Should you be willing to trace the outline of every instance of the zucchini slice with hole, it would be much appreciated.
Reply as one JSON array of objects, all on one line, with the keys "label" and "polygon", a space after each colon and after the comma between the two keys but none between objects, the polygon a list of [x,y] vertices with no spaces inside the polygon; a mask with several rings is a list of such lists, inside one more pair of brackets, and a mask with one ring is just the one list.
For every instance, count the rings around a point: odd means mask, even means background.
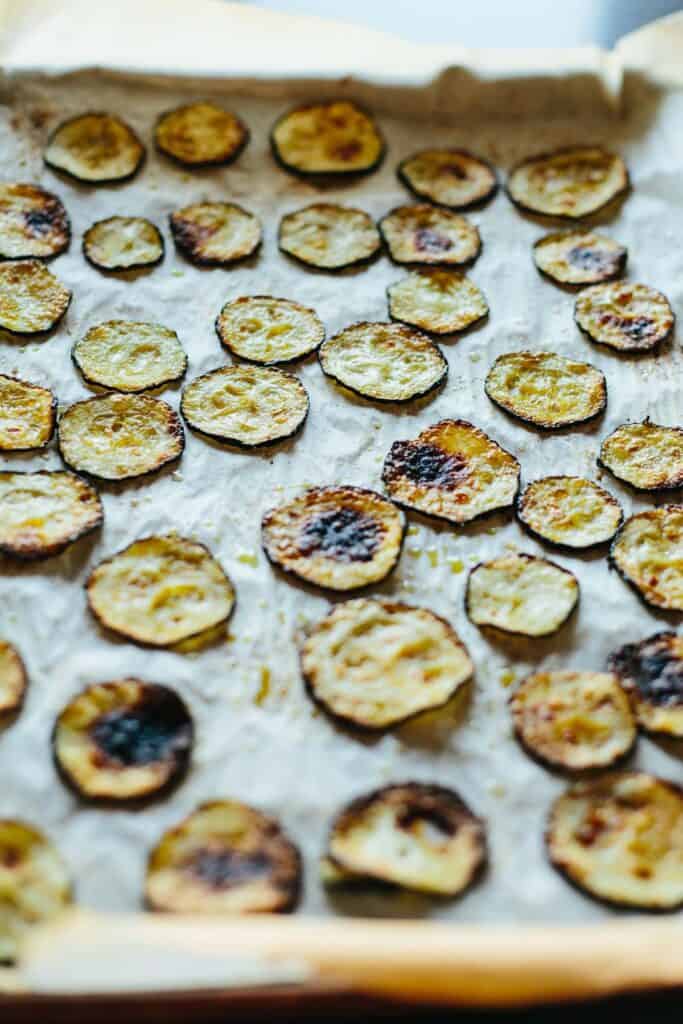
[{"label": "zucchini slice with hole", "polygon": [[300,359],[317,350],[325,336],[325,328],[314,310],[301,304],[290,300],[268,296],[244,296],[227,302],[222,308],[216,322],[216,329],[220,342],[226,349],[240,358],[256,364],[267,365],[286,363]]},{"label": "zucchini slice with hole", "polygon": [[494,195],[498,185],[495,171],[488,162],[464,150],[454,149],[428,149],[415,154],[400,163],[397,172],[399,178],[418,198],[455,210],[461,210],[480,205]]},{"label": "zucchini slice with hole", "polygon": [[577,325],[592,341],[621,352],[644,352],[652,350],[668,339],[673,331],[675,318],[668,300],[662,293],[643,284],[617,281],[594,285],[581,291],[576,300],[574,314]]},{"label": "zucchini slice with hole", "polygon": [[160,151],[185,167],[198,167],[232,163],[248,143],[249,134],[245,124],[235,114],[212,103],[204,101],[181,106],[161,115],[157,122],[154,134],[155,144]]},{"label": "zucchini slice with hole", "polygon": [[583,478],[570,476],[553,476],[539,479],[529,483],[517,500],[517,517],[531,534],[551,544],[572,549],[583,549],[611,541],[624,520],[620,503],[606,490],[592,481]]},{"label": "zucchini slice with hole", "polygon": [[627,260],[627,249],[609,237],[595,232],[577,229],[550,233],[536,241],[533,248],[534,263],[540,272],[557,283],[568,286],[584,286],[610,281],[623,275]]},{"label": "zucchini slice with hole", "polygon": [[175,331],[156,323],[120,320],[104,322],[91,327],[72,349],[72,358],[86,382],[123,393],[135,393],[164,386],[179,381],[186,372],[188,360]]},{"label": "zucchini slice with hole", "polygon": [[277,120],[270,135],[274,157],[285,169],[300,175],[350,175],[370,172],[378,166],[384,156],[385,146],[377,125],[370,115],[353,103],[345,100],[335,100],[321,103],[304,105],[292,109]]},{"label": "zucchini slice with hole", "polygon": [[0,721],[7,716],[11,716],[19,710],[23,702],[28,682],[24,663],[19,653],[13,645],[4,640],[0,639]]},{"label": "zucchini slice with hole", "polygon": [[304,264],[321,270],[334,271],[341,270],[368,262],[377,254],[381,246],[380,235],[371,217],[364,210],[327,203],[316,203],[283,216],[279,226],[278,241],[280,250]]},{"label": "zucchini slice with hole", "polygon": [[22,259],[26,258],[49,259],[65,251],[69,247],[71,233],[68,215],[60,199],[52,193],[34,184],[9,182],[0,184],[0,259]]},{"label": "zucchini slice with hole", "polygon": [[507,184],[508,195],[515,205],[528,212],[574,220],[596,213],[627,192],[629,185],[628,171],[621,157],[597,147],[577,147],[563,149],[525,159],[514,167],[510,173]]},{"label": "zucchini slice with hole", "polygon": [[59,322],[68,308],[73,293],[38,259],[0,263],[0,327],[15,335],[25,336],[44,333],[53,329]]},{"label": "zucchini slice with hole", "polygon": [[683,611],[683,505],[668,505],[638,513],[628,518],[616,536],[610,551],[610,561],[624,579],[633,586],[647,604],[670,611]]},{"label": "zucchini slice with hole", "polygon": [[388,287],[389,317],[434,334],[446,334],[463,331],[487,317],[489,308],[484,294],[472,281],[459,272],[442,269],[423,269],[412,272],[406,277]]},{"label": "zucchini slice with hole", "polygon": [[139,269],[156,265],[163,259],[164,251],[163,239],[157,227],[150,221],[141,217],[115,216],[93,223],[83,236],[83,252],[86,259],[90,264],[103,271],[125,271]]},{"label": "zucchini slice with hole", "polygon": [[145,147],[131,128],[117,116],[104,113],[86,113],[63,122],[50,137],[44,155],[45,162],[48,166],[81,182],[89,184],[106,184],[123,181],[134,176],[141,166],[145,157]]},{"label": "zucchini slice with hole", "polygon": [[459,266],[471,263],[477,258],[481,250],[481,241],[478,229],[463,216],[446,209],[424,204],[413,204],[399,207],[391,211],[379,221],[379,231],[387,246],[392,260],[401,264],[427,264]]},{"label": "zucchini slice with hole", "polygon": [[465,599],[467,615],[475,625],[494,628],[507,633],[532,637],[543,637],[557,632],[571,616],[579,600],[579,583],[573,573],[546,559],[522,553],[504,555],[476,566],[471,570],[468,578]]},{"label": "zucchini slice with hole", "polygon": [[0,551],[9,556],[24,560],[45,559],[61,553],[71,544],[98,528],[103,522],[103,507],[97,491],[83,479],[68,471],[11,472],[3,470],[0,474]]},{"label": "zucchini slice with hole", "polygon": [[51,438],[55,427],[57,401],[52,391],[44,387],[12,377],[0,374],[0,451],[24,451],[46,447]]},{"label": "zucchini slice with hole", "polygon": [[683,639],[675,632],[660,632],[639,642],[625,645],[611,654],[608,661],[608,668],[619,676],[623,687],[629,693],[638,724],[648,733],[661,734],[683,738]]},{"label": "zucchini slice with hole", "polygon": [[683,432],[682,428],[661,426],[647,420],[640,423],[627,423],[620,426],[602,442],[598,462],[614,476],[639,491],[657,491],[681,487],[683,483]]},{"label": "zucchini slice with hole", "polygon": [[193,204],[173,212],[170,216],[170,228],[176,246],[189,261],[201,266],[227,266],[251,256],[260,246],[262,239],[261,225],[257,217],[237,204],[221,202],[202,202]]}]

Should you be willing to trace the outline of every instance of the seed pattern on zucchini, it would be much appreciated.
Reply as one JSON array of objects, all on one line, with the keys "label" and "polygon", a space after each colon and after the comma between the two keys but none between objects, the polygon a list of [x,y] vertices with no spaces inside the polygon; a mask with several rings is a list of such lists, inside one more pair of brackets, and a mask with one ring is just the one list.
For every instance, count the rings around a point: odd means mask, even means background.
[{"label": "seed pattern on zucchini", "polygon": [[510,172],[507,184],[508,195],[515,205],[529,212],[574,220],[598,212],[629,189],[628,171],[621,157],[596,147],[578,147],[558,150],[554,152],[525,159]]},{"label": "seed pattern on zucchini", "polygon": [[104,113],[87,113],[62,123],[50,137],[44,155],[45,163],[52,168],[87,184],[106,184],[125,180],[132,177],[139,169],[145,159],[145,148],[131,128],[122,120],[116,116]]},{"label": "seed pattern on zucchini", "polygon": [[486,377],[485,390],[490,399],[513,416],[545,430],[552,430],[590,421],[603,413],[607,402],[606,382],[603,373],[589,364],[566,358],[551,352],[518,351],[502,355],[497,358]]},{"label": "seed pattern on zucchini", "polygon": [[157,148],[184,166],[192,167],[227,164],[236,159],[248,142],[249,134],[245,125],[236,115],[210,102],[198,102],[176,108],[162,115],[157,122],[154,135]]},{"label": "seed pattern on zucchini", "polygon": [[683,485],[683,430],[677,427],[660,426],[647,420],[641,423],[627,423],[620,426],[602,442],[598,462],[618,479],[641,491],[656,491],[676,488]]},{"label": "seed pattern on zucchini", "polygon": [[30,335],[44,333],[54,328],[62,318],[71,300],[71,291],[39,260],[22,260],[0,264],[0,327],[15,335]]},{"label": "seed pattern on zucchini", "polygon": [[72,357],[84,379],[89,383],[124,393],[135,393],[163,386],[180,380],[187,370],[187,357],[175,332],[159,324],[135,321],[113,320],[92,326],[73,348]]},{"label": "seed pattern on zucchini", "polygon": [[573,573],[548,560],[526,554],[509,554],[481,563],[473,568],[468,577],[465,600],[467,615],[475,625],[495,628],[504,632],[532,637],[543,637],[558,631],[574,611],[579,599],[579,583]]},{"label": "seed pattern on zucchini", "polygon": [[367,262],[377,254],[381,245],[379,233],[371,217],[364,210],[328,203],[316,203],[285,215],[280,222],[278,241],[281,250],[303,263],[321,270],[336,271]]},{"label": "seed pattern on zucchini", "polygon": [[575,320],[580,329],[593,341],[621,352],[643,352],[652,350],[670,337],[674,326],[675,318],[668,300],[663,294],[643,284],[619,281],[594,285],[581,291],[575,302]]},{"label": "seed pattern on zucchini", "polygon": [[387,290],[390,317],[434,334],[445,334],[462,331],[485,318],[488,314],[489,308],[484,294],[472,281],[459,272],[442,269],[423,269],[412,272],[406,277],[392,284]]},{"label": "seed pattern on zucchini", "polygon": [[394,262],[404,264],[427,264],[461,266],[472,262],[480,255],[481,241],[478,229],[462,215],[427,204],[414,204],[400,207],[391,211],[380,220],[379,229]]},{"label": "seed pattern on zucchini", "polygon": [[138,269],[156,265],[162,260],[164,253],[164,241],[158,229],[151,221],[141,217],[114,216],[107,219],[96,222],[85,232],[83,239],[83,252],[86,259],[97,268],[106,271],[122,271]]},{"label": "seed pattern on zucchini", "polygon": [[54,430],[56,415],[56,398],[48,388],[0,374],[0,451],[23,451],[42,448],[50,441]]},{"label": "seed pattern on zucchini", "polygon": [[63,252],[68,248],[70,240],[70,225],[68,216],[60,199],[52,193],[34,184],[8,182],[0,185],[0,259],[22,259],[26,258],[49,259]]},{"label": "seed pattern on zucchini", "polygon": [[279,118],[272,131],[271,140],[274,155],[280,164],[297,175],[337,175],[367,173],[378,166],[384,154],[384,142],[374,120],[352,102],[338,100],[297,107]]},{"label": "seed pattern on zucchini", "polygon": [[683,639],[675,632],[661,632],[636,643],[627,644],[612,653],[608,661],[608,667],[620,677],[622,685],[629,694],[638,723],[646,732],[683,738]]},{"label": "seed pattern on zucchini", "polygon": [[24,560],[44,559],[59,554],[71,544],[99,527],[103,520],[102,503],[95,489],[85,481],[71,472],[59,471],[15,472],[1,471],[0,476],[0,551],[9,556]]},{"label": "seed pattern on zucchini", "polygon": [[420,152],[402,161],[398,168],[398,177],[417,197],[459,211],[483,203],[494,195],[497,189],[496,173],[490,164],[466,151],[455,149],[429,149]]},{"label": "seed pattern on zucchini", "polygon": [[624,273],[628,253],[625,247],[603,234],[578,229],[567,231],[553,232],[537,240],[533,248],[533,256],[536,267],[545,275],[560,284],[571,286],[585,286],[613,280]]},{"label": "seed pattern on zucchini", "polygon": [[256,216],[236,204],[220,202],[202,202],[185,207],[172,213],[170,217],[170,228],[175,244],[187,259],[198,265],[229,265],[252,255],[260,246],[262,238],[261,226]]},{"label": "seed pattern on zucchini", "polygon": [[647,604],[671,611],[683,611],[683,505],[668,505],[642,512],[628,518],[616,536],[610,551],[610,560],[624,579],[633,586]]},{"label": "seed pattern on zucchini", "polygon": [[[0,639],[0,721],[7,716],[13,715],[22,705],[27,685],[27,676],[23,661],[19,653],[13,645],[4,640]],[[0,909],[0,920],[2,914]]]},{"label": "seed pattern on zucchini", "polygon": [[325,328],[314,310],[299,303],[285,299],[268,296],[243,296],[228,302],[224,305],[216,321],[216,330],[221,344],[228,350],[244,360],[263,365],[286,363],[305,357],[317,349],[325,337]]},{"label": "seed pattern on zucchini", "polygon": [[551,544],[574,549],[582,549],[605,543],[613,538],[623,521],[623,514],[619,502],[606,490],[590,480],[569,476],[553,476],[536,480],[527,485],[517,502],[517,514],[520,521],[532,534]]}]

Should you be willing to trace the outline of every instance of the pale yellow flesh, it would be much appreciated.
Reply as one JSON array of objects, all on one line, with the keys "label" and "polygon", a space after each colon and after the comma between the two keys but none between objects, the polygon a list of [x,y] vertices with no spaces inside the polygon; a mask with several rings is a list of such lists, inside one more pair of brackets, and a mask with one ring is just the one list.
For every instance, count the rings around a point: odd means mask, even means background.
[{"label": "pale yellow flesh", "polygon": [[325,329],[314,310],[289,300],[262,296],[238,298],[223,307],[217,321],[217,328],[222,344],[242,358],[258,363],[266,364],[290,361],[304,356],[315,350],[325,337]]},{"label": "pale yellow flesh", "polygon": [[16,710],[22,702],[26,685],[26,678],[24,668],[19,655],[13,646],[0,638],[0,716],[10,713]]},{"label": "pale yellow flesh", "polygon": [[187,164],[217,163],[229,160],[245,141],[246,129],[235,115],[211,103],[200,102],[175,109],[162,116],[156,126],[155,140],[159,148],[181,162]]},{"label": "pale yellow flesh", "polygon": [[90,530],[101,521],[102,509],[100,500],[95,490],[71,472],[51,472],[19,473],[0,472],[0,546],[6,546],[19,555],[49,553],[52,548],[60,548]]},{"label": "pale yellow flesh", "polygon": [[470,574],[467,593],[467,610],[471,621],[478,625],[490,626],[509,632],[532,636],[545,636],[558,630],[571,614],[578,600],[579,586],[574,576],[544,559],[509,555],[478,565]]},{"label": "pale yellow flesh", "polygon": [[488,314],[488,304],[481,290],[469,279],[456,271],[433,269],[412,272],[409,276],[390,286],[388,290],[390,314],[393,318],[437,334],[462,331]]},{"label": "pale yellow flesh", "polygon": [[[65,250],[69,241],[68,221],[62,204],[56,197],[35,185],[18,183],[0,184],[0,257],[9,259],[24,258],[47,258]],[[38,218],[38,226],[31,225],[31,218]]]},{"label": "pale yellow flesh", "polygon": [[416,204],[395,209],[382,219],[380,226],[392,259],[399,263],[416,263],[444,265],[450,264],[459,265],[469,262],[478,255],[481,245],[478,229],[461,215],[424,204]]},{"label": "pale yellow flesh", "polygon": [[93,225],[86,233],[84,240],[85,251],[89,259],[103,269],[126,269],[130,267],[138,267],[157,263],[163,255],[163,243],[157,228],[147,219],[136,217],[121,217],[117,216]]},{"label": "pale yellow flesh", "polygon": [[568,359],[550,352],[537,352],[521,351],[507,354],[498,358],[486,377],[486,391],[490,398],[514,415],[547,429],[553,429],[587,420],[598,414],[604,408],[606,392],[605,379],[602,373],[589,364]]},{"label": "pale yellow flesh", "polygon": [[82,339],[74,346],[73,357],[80,370],[89,382],[121,392],[137,392],[176,380],[185,373],[187,358],[175,332],[158,324],[133,321],[108,321],[90,328]]},{"label": "pale yellow flesh", "polygon": [[582,548],[608,541],[614,536],[622,520],[620,504],[603,488],[589,480],[575,477],[548,477],[529,483],[521,498],[519,508],[519,517],[532,531],[551,543],[576,548]]},{"label": "pale yellow flesh", "polygon": [[0,375],[0,450],[8,451],[40,448],[46,445],[52,435],[54,424],[54,397],[49,389],[12,378]]},{"label": "pale yellow flesh", "polygon": [[641,423],[627,423],[618,428],[601,443],[600,461],[614,476],[638,489],[653,490],[680,486],[683,481],[683,432],[680,428],[668,427],[646,421]]},{"label": "pale yellow flesh", "polygon": [[[540,270],[558,282],[570,285],[592,284],[614,276],[621,272],[625,250],[619,243],[604,235],[588,231],[569,231],[550,234],[539,240],[534,246],[533,253],[535,263]],[[572,253],[578,252],[580,256],[572,258]]]},{"label": "pale yellow flesh", "polygon": [[622,573],[638,590],[646,601],[654,606],[676,611],[683,611],[683,506],[665,506],[637,514],[627,520],[619,534],[612,549],[612,559]]},{"label": "pale yellow flesh", "polygon": [[95,184],[129,177],[139,166],[144,155],[144,147],[126,124],[116,117],[104,114],[87,114],[64,123],[50,139],[44,157],[51,165],[80,179]]},{"label": "pale yellow flesh", "polygon": [[301,173],[340,173],[359,172],[372,168],[380,158],[383,147],[381,138],[371,118],[352,103],[345,101],[312,105],[293,111],[278,121],[273,131],[273,141],[280,158],[285,164]]},{"label": "pale yellow flesh", "polygon": [[408,182],[415,192],[435,203],[454,208],[464,207],[488,196],[496,184],[495,174],[487,164],[467,154],[458,151],[433,149],[423,151],[401,164],[401,174]]},{"label": "pale yellow flesh", "polygon": [[575,218],[587,215],[603,207],[625,189],[628,183],[627,171],[620,157],[595,148],[576,148],[527,161],[513,170],[508,181],[508,191],[516,202],[531,210],[542,214]]},{"label": "pale yellow flesh", "polygon": [[[674,317],[670,304],[664,295],[646,285],[629,282],[612,282],[594,285],[581,291],[575,303],[575,313],[577,324],[594,340],[618,350],[625,351],[651,348],[668,336],[673,327]],[[643,321],[647,322],[647,330],[644,334],[629,334],[629,326],[637,327]]]},{"label": "pale yellow flesh", "polygon": [[66,310],[72,294],[41,262],[34,260],[0,263],[0,328],[19,334],[41,333],[54,327]]},{"label": "pale yellow flesh", "polygon": [[281,249],[302,261],[324,269],[335,269],[368,259],[376,253],[381,244],[378,231],[369,215],[362,210],[328,204],[316,204],[285,216],[280,223],[279,244]]},{"label": "pale yellow flesh", "polygon": [[190,254],[196,259],[205,261],[226,262],[247,256],[254,252],[261,240],[261,227],[256,217],[249,212],[229,203],[205,203],[193,204],[177,211],[171,216],[177,224],[186,225],[196,234],[197,241]]}]

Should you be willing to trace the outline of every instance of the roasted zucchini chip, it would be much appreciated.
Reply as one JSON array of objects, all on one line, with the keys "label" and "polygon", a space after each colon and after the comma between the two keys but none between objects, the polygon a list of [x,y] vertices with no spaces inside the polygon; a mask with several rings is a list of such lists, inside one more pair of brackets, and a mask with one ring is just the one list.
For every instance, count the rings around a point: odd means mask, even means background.
[{"label": "roasted zucchini chip", "polygon": [[0,327],[15,335],[30,335],[43,333],[54,328],[62,318],[71,300],[71,293],[52,272],[38,260],[21,260],[23,261],[0,263]]},{"label": "roasted zucchini chip", "polygon": [[488,314],[489,308],[484,294],[470,279],[458,272],[441,269],[424,269],[411,272],[408,276],[393,284],[387,290],[391,318],[439,335],[462,331],[485,318]]},{"label": "roasted zucchini chip", "polygon": [[236,204],[220,202],[202,202],[185,207],[172,213],[170,217],[170,228],[176,245],[188,260],[198,265],[229,265],[252,255],[259,247],[262,239],[261,226],[256,216]]},{"label": "roasted zucchini chip", "polygon": [[579,147],[565,149],[525,159],[510,172],[507,184],[507,192],[513,203],[522,209],[534,213],[574,220],[593,214],[627,191],[629,187],[628,171],[621,157],[596,147]]},{"label": "roasted zucchini chip", "polygon": [[603,413],[607,402],[606,380],[603,373],[591,365],[549,352],[518,351],[498,356],[486,377],[485,390],[488,397],[507,412],[519,419],[545,430],[552,430],[590,421]]},{"label": "roasted zucchini chip", "polygon": [[399,179],[418,197],[442,206],[457,210],[465,209],[483,203],[494,195],[497,189],[496,173],[490,164],[466,151],[455,149],[428,149],[411,156],[400,163],[397,172]]},{"label": "roasted zucchini chip", "polygon": [[62,253],[68,248],[70,240],[70,225],[68,216],[60,198],[36,185],[23,183],[1,183],[0,188],[0,259],[17,259],[30,258],[47,259]]},{"label": "roasted zucchini chip", "polygon": [[162,115],[157,122],[155,130],[155,142],[158,149],[184,166],[195,167],[230,163],[241,153],[248,141],[249,135],[246,126],[236,115],[210,102],[199,102],[181,106]]},{"label": "roasted zucchini chip", "polygon": [[378,230],[369,215],[362,210],[330,203],[316,203],[284,216],[280,223],[278,241],[281,250],[304,264],[323,270],[336,271],[367,262],[375,256],[381,247],[381,241]]},{"label": "roasted zucchini chip", "polygon": [[85,380],[89,383],[120,392],[133,393],[160,387],[180,380],[186,372],[188,359],[175,332],[157,323],[118,320],[102,322],[90,328],[73,348],[72,357]]},{"label": "roasted zucchini chip", "polygon": [[351,391],[366,398],[382,402],[406,402],[425,395],[443,383],[448,371],[448,365],[438,346],[425,335],[407,326],[389,323],[361,322],[346,328],[323,343],[318,352],[319,363],[325,374]]},{"label": "roasted zucchini chip", "polygon": [[517,502],[517,514],[520,521],[532,534],[551,544],[574,549],[582,549],[605,543],[613,538],[623,521],[623,514],[619,502],[606,490],[592,481],[583,478],[570,476],[553,476],[536,480],[527,485]]},{"label": "roasted zucchini chip", "polygon": [[681,487],[683,483],[683,429],[663,426],[647,421],[639,423],[627,423],[620,426],[602,442],[598,462],[618,479],[641,491],[657,491]]},{"label": "roasted zucchini chip", "polygon": [[276,820],[247,805],[232,800],[205,802],[177,826],[167,831],[150,855],[145,885],[146,904],[151,910],[180,913],[235,914],[286,912],[293,909],[299,897],[302,870],[299,852]]},{"label": "roasted zucchini chip", "polygon": [[473,881],[483,866],[487,857],[485,824],[471,810],[456,792],[441,786],[409,782],[387,786],[352,801],[334,820],[328,841],[328,856],[334,866],[353,878],[373,880],[428,894],[451,897],[461,894]]},{"label": "roasted zucchini chip", "polygon": [[164,242],[159,230],[151,221],[140,217],[113,216],[107,219],[96,222],[85,232],[83,239],[83,252],[85,257],[93,266],[105,271],[127,271],[156,265],[162,260],[164,253]]},{"label": "roasted zucchini chip", "polygon": [[533,248],[533,256],[536,266],[543,274],[562,285],[577,286],[591,285],[612,280],[621,276],[625,269],[627,258],[627,249],[607,236],[586,230],[570,230],[550,233],[536,241]]},{"label": "roasted zucchini chip", "polygon": [[20,707],[23,701],[27,685],[27,675],[22,659],[15,647],[0,638],[0,721],[6,716],[14,714]]},{"label": "roasted zucchini chip", "polygon": [[3,470],[0,474],[0,551],[12,557],[29,560],[49,558],[60,553],[77,540],[98,528],[104,519],[101,500],[95,489],[81,478],[67,471],[12,472]]},{"label": "roasted zucchini chip", "polygon": [[186,705],[174,691],[164,686],[148,683],[132,678],[91,685],[73,699],[58,716],[53,733],[53,751],[58,770],[66,782],[82,797],[90,800],[125,801],[152,797],[166,791],[181,779],[188,768],[194,733],[192,720]]},{"label": "roasted zucchini chip", "polygon": [[611,904],[647,910],[674,910],[683,904],[683,792],[675,784],[644,773],[612,773],[593,781],[583,781],[573,785],[552,805],[546,837],[551,863],[573,883],[594,898]]},{"label": "roasted zucchini chip", "polygon": [[106,184],[125,180],[132,177],[139,169],[145,159],[145,148],[133,130],[122,120],[116,116],[104,113],[87,113],[62,123],[51,136],[44,154],[45,164],[82,182],[90,184]]},{"label": "roasted zucchini chip", "polygon": [[575,609],[579,598],[579,583],[573,573],[546,559],[526,554],[508,554],[475,566],[468,577],[465,601],[468,617],[477,626],[488,626],[508,633],[533,637],[547,636],[559,630]]},{"label": "roasted zucchini chip", "polygon": [[575,320],[580,329],[594,341],[621,352],[644,352],[653,349],[671,336],[675,320],[670,304],[663,294],[645,285],[619,281],[595,285],[581,291],[575,302]]},{"label": "roasted zucchini chip", "polygon": [[472,262],[480,255],[481,241],[478,229],[462,215],[426,204],[414,204],[399,207],[389,212],[379,223],[379,229],[394,262],[404,264],[464,265]]},{"label": "roasted zucchini chip", "polygon": [[60,452],[66,464],[75,470],[103,480],[120,481],[149,474],[180,458],[184,447],[184,433],[179,417],[169,405],[161,400],[145,395],[108,394],[75,403],[62,414],[58,426],[58,440]]},{"label": "roasted zucchini chip", "polygon": [[384,729],[423,711],[443,706],[472,675],[473,667],[466,648],[448,622],[427,609],[391,602],[359,598],[338,604],[311,630],[301,646],[300,655],[303,676],[314,698],[335,716],[365,728]]},{"label": "roasted zucchini chip", "polygon": [[632,516],[622,526],[611,547],[610,560],[622,577],[636,589],[647,604],[671,611],[683,611],[683,505],[668,505],[645,511]]},{"label": "roasted zucchini chip", "polygon": [[262,541],[267,557],[284,571],[319,586],[337,591],[346,591],[379,582],[393,570],[400,556],[405,527],[404,516],[392,502],[371,490],[349,486],[331,486],[311,489],[298,498],[266,513],[262,520]]},{"label": "roasted zucchini chip", "polygon": [[87,598],[90,609],[102,625],[136,642],[157,647],[167,647],[204,632],[227,621],[233,609],[235,598],[232,583],[218,562],[202,544],[172,534],[142,538],[98,565],[86,581]]},{"label": "roasted zucchini chip", "polygon": [[0,374],[0,451],[23,451],[45,447],[50,440],[54,430],[56,414],[56,398],[48,388]]},{"label": "roasted zucchini chip", "polygon": [[297,174],[308,175],[338,175],[366,173],[375,169],[380,163],[385,151],[384,141],[373,119],[365,112],[349,101],[339,100],[301,106],[290,111],[277,120],[271,133],[271,142],[274,156],[283,167]]},{"label": "roasted zucchini chip", "polygon": [[483,431],[465,420],[443,420],[422,431],[415,440],[394,442],[384,463],[382,478],[390,497],[400,505],[455,523],[465,523],[485,514],[512,506],[519,486],[520,467],[516,458],[500,446]]},{"label": "roasted zucchini chip", "polygon": [[618,649],[609,658],[608,667],[620,677],[622,685],[629,693],[638,724],[647,732],[683,738],[683,639],[674,632],[661,632],[637,643],[628,644]]},{"label": "roasted zucchini chip", "polygon": [[216,320],[216,329],[221,345],[240,358],[258,364],[267,365],[292,362],[310,354],[318,348],[325,336],[325,328],[313,309],[289,300],[267,296],[245,296],[226,302]]}]

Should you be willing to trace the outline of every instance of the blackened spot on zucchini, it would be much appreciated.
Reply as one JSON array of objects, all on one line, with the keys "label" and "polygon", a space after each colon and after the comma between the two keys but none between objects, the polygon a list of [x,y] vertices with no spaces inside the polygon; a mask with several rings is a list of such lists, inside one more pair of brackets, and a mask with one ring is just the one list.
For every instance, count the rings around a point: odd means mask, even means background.
[{"label": "blackened spot on zucchini", "polygon": [[247,854],[225,848],[217,849],[206,848],[198,851],[186,865],[187,870],[210,888],[220,890],[243,884],[268,875],[272,866],[270,860],[263,853]]},{"label": "blackened spot on zucchini", "polygon": [[50,233],[55,227],[59,230],[64,230],[63,219],[59,214],[59,211],[54,208],[56,204],[52,204],[47,209],[33,210],[27,211],[24,215],[25,223],[29,233],[33,236],[41,236]]},{"label": "blackened spot on zucchini", "polygon": [[643,316],[635,317],[626,317],[615,314],[605,314],[600,317],[600,324],[603,326],[611,326],[615,328],[632,340],[636,342],[647,339],[656,333],[657,327],[655,321],[648,317]]},{"label": "blackened spot on zucchini", "polygon": [[140,701],[128,708],[115,710],[99,717],[92,726],[90,733],[99,753],[108,761],[126,767],[149,764],[171,759],[178,762],[188,756],[192,741],[192,725],[185,707],[176,695],[167,690],[155,688],[144,694]]},{"label": "blackened spot on zucchini", "polygon": [[303,526],[298,541],[298,547],[301,553],[307,556],[317,552],[338,561],[348,562],[357,561],[366,562],[371,560],[380,543],[381,535],[384,531],[382,525],[370,517],[352,508],[346,507],[317,514],[308,519]]},{"label": "blackened spot on zucchini", "polygon": [[193,221],[179,218],[172,219],[172,231],[175,241],[182,250],[194,253],[199,252],[203,243],[214,233],[215,229],[208,225],[201,225]]},{"label": "blackened spot on zucchini", "polygon": [[357,157],[362,150],[362,144],[357,140],[350,140],[336,147],[331,155],[342,161],[350,161]]},{"label": "blackened spot on zucchini", "polygon": [[567,256],[568,262],[581,270],[592,271],[603,273],[612,272],[617,269],[619,262],[619,254],[586,246],[579,245],[570,250]]},{"label": "blackened spot on zucchini", "polygon": [[637,644],[629,644],[614,653],[609,660],[609,668],[618,674],[626,683],[635,686],[641,698],[652,704],[663,707],[674,707],[683,706],[683,660],[674,648],[679,638],[673,633],[661,633]]},{"label": "blackened spot on zucchini", "polygon": [[467,169],[457,164],[447,164],[440,167],[439,174],[444,176],[448,175],[453,177],[460,181],[467,180],[468,176]]},{"label": "blackened spot on zucchini", "polygon": [[417,823],[421,823],[431,826],[432,833],[436,833],[433,837],[436,842],[452,836],[456,830],[456,826],[451,817],[441,812],[437,806],[427,806],[413,805],[405,808],[397,817],[397,824],[399,828],[408,831]]},{"label": "blackened spot on zucchini", "polygon": [[391,479],[398,475],[406,477],[412,482],[447,489],[451,489],[459,485],[468,474],[468,461],[456,453],[447,453],[434,444],[409,441],[394,443],[388,456],[384,475],[385,479]]},{"label": "blackened spot on zucchini", "polygon": [[415,232],[414,241],[415,248],[419,251],[432,253],[445,252],[452,248],[453,243],[450,239],[434,229],[428,228],[420,228]]}]

